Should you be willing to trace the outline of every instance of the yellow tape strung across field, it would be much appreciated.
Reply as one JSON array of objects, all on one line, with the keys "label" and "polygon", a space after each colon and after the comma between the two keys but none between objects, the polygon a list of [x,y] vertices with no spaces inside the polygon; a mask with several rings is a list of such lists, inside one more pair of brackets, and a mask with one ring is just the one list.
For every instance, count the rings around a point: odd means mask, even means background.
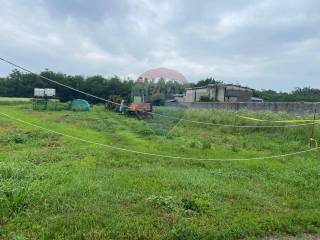
[{"label": "yellow tape strung across field", "polygon": [[267,122],[282,123],[309,123],[311,126],[313,123],[313,122],[318,124],[319,122],[320,124],[320,120],[303,119],[291,120],[273,120],[259,119],[251,117],[243,116],[239,116],[239,118],[240,118],[253,121],[263,122]]},{"label": "yellow tape strung across field", "polygon": [[248,158],[244,158],[216,159],[211,159],[191,157],[173,156],[169,155],[165,155],[153,153],[143,152],[129,149],[117,147],[111,145],[95,142],[74,136],[62,133],[28,122],[9,115],[5,113],[0,112],[0,115],[4,116],[8,118],[25,124],[31,126],[53,133],[79,141],[113,149],[126,152],[155,157],[186,160],[205,161],[241,161],[260,160],[273,159],[291,156],[298,155],[318,150],[319,148],[318,146],[314,148],[309,149],[297,152],[278,155],[273,156],[261,157]]}]

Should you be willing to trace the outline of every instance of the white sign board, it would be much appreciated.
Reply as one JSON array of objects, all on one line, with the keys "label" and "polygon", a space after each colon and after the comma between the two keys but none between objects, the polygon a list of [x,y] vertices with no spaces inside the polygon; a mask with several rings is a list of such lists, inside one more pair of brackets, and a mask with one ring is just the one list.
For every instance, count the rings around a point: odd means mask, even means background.
[{"label": "white sign board", "polygon": [[34,96],[40,97],[44,97],[45,93],[44,89],[38,88],[34,88]]},{"label": "white sign board", "polygon": [[42,89],[44,88],[34,88],[34,96],[39,97],[51,97],[55,96],[56,92],[56,90],[54,89],[48,88]]},{"label": "white sign board", "polygon": [[55,96],[56,92],[56,90],[54,89],[49,88],[45,88],[44,91],[45,96],[51,97]]}]

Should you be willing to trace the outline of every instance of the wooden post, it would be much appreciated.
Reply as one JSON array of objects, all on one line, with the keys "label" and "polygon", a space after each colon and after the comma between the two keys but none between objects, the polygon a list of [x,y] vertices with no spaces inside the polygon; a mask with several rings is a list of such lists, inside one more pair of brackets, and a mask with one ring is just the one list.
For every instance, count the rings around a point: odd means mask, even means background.
[{"label": "wooden post", "polygon": [[239,133],[239,129],[240,130],[237,126],[238,113],[236,112],[235,111],[234,125],[234,131],[235,133]]},{"label": "wooden post", "polygon": [[315,125],[316,115],[317,111],[315,107],[314,109],[314,112],[313,121],[311,133],[310,142],[310,148],[312,145],[312,141],[315,140],[315,135],[314,137],[315,131]]}]

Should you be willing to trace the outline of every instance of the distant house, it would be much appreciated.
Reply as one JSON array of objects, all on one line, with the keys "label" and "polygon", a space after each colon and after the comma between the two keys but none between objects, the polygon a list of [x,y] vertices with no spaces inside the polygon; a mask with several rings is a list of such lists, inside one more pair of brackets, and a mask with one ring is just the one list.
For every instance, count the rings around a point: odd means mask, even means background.
[{"label": "distant house", "polygon": [[251,102],[253,94],[253,89],[250,88],[232,84],[208,84],[207,86],[190,88],[186,88],[186,93],[182,100],[185,102],[197,102],[205,100],[207,101],[226,102]]}]

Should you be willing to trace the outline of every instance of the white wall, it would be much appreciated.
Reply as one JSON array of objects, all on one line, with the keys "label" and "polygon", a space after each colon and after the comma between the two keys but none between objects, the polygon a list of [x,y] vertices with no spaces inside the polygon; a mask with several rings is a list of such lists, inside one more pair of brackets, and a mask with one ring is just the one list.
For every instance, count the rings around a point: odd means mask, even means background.
[{"label": "white wall", "polygon": [[225,87],[219,86],[218,89],[218,95],[217,100],[220,102],[224,102],[225,100]]}]

